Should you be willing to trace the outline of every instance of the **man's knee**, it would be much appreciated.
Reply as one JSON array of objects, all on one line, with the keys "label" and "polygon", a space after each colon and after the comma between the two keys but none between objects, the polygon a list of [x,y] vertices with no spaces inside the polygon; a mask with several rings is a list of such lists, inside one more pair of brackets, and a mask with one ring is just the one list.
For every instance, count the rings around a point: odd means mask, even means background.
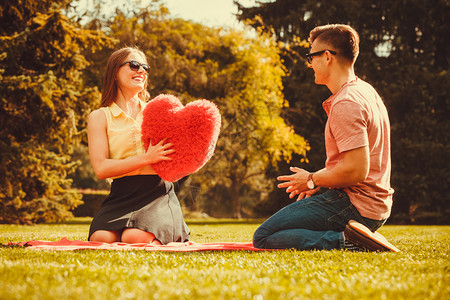
[{"label": "man's knee", "polygon": [[266,240],[270,235],[267,230],[261,227],[259,227],[255,232],[253,236],[253,245],[255,248],[264,249],[265,249]]}]

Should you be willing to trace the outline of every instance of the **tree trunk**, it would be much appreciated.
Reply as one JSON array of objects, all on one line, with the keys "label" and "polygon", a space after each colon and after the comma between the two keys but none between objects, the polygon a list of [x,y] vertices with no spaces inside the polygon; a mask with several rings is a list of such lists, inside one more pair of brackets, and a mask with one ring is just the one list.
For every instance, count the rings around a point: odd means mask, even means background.
[{"label": "tree trunk", "polygon": [[241,219],[242,218],[241,213],[241,206],[239,190],[240,190],[240,184],[236,181],[238,180],[233,180],[232,182],[231,189],[231,193],[232,215],[233,218]]}]

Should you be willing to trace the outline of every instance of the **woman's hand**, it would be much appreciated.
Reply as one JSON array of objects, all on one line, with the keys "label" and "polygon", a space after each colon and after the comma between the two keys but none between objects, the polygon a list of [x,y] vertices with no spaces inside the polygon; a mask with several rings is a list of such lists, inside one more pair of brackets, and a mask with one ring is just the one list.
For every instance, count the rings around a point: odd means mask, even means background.
[{"label": "woman's hand", "polygon": [[171,143],[165,143],[166,139],[164,139],[160,141],[155,145],[151,145],[151,140],[148,148],[145,154],[146,160],[148,164],[152,164],[165,160],[165,161],[170,160],[172,160],[172,158],[167,156],[175,152],[175,150],[173,149],[169,149],[174,145]]},{"label": "woman's hand", "polygon": [[110,159],[109,154],[109,148],[107,132],[107,125],[106,116],[104,112],[100,110],[95,110],[89,115],[88,124],[88,139],[89,153],[93,169],[97,176],[101,179],[110,178],[123,175],[141,168],[147,168],[144,174],[155,174],[150,165],[151,164],[164,160],[171,160],[172,158],[166,156],[176,151],[173,149],[168,149],[173,146],[170,142],[165,144],[166,138],[155,145],[150,145],[146,152],[142,154],[131,156],[121,159]]}]

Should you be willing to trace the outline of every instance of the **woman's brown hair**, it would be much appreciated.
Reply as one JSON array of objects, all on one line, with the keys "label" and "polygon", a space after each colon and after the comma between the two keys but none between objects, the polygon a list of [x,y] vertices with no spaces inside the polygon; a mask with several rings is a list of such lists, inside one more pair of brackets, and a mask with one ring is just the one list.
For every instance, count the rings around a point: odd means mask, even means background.
[{"label": "woman's brown hair", "polygon": [[[105,107],[109,106],[116,100],[118,92],[118,88],[116,78],[116,76],[121,64],[124,62],[131,53],[138,53],[144,60],[147,64],[147,60],[145,55],[142,51],[137,48],[133,47],[125,47],[114,52],[109,58],[107,62],[104,78],[102,90],[102,97],[100,107]],[[150,96],[147,90],[148,82],[148,76],[147,78],[144,88],[138,95],[140,99],[144,101],[148,100]]]}]

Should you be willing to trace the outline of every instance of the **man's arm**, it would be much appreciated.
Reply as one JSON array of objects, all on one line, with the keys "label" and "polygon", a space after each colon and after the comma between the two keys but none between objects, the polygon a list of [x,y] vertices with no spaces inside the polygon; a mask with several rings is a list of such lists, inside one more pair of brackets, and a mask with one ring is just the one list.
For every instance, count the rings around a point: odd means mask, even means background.
[{"label": "man's arm", "polygon": [[[365,180],[369,172],[370,164],[369,150],[367,146],[347,151],[342,153],[342,160],[333,168],[329,170],[325,169],[322,169],[314,173],[313,180],[316,186],[335,188],[344,188],[356,184]],[[285,192],[290,193],[290,199],[296,195],[309,190],[306,185],[309,173],[308,171],[299,168],[291,167],[291,171],[295,173],[291,175],[278,176],[278,180],[285,182],[279,184],[278,188],[287,188]]]},{"label": "man's arm", "polygon": [[343,159],[331,170],[323,169],[315,173],[313,177],[315,184],[319,186],[334,188],[344,188],[361,182],[365,180],[369,172],[370,166],[369,148],[367,146],[347,151],[342,153]]}]

